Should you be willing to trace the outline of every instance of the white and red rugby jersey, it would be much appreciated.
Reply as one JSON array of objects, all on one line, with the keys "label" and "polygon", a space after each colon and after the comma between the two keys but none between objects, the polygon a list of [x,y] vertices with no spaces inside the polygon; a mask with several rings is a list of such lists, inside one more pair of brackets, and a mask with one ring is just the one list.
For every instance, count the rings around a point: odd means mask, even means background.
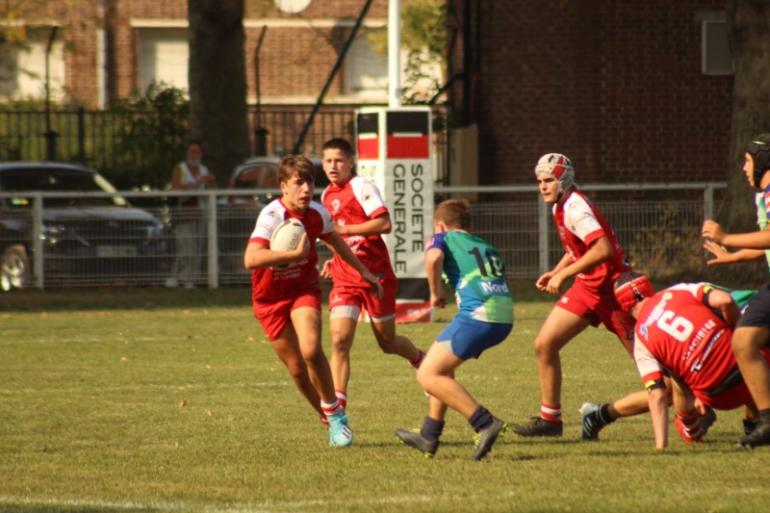
[{"label": "white and red rugby jersey", "polygon": [[635,329],[634,358],[643,381],[646,385],[662,378],[664,369],[681,378],[690,388],[695,396],[708,405],[708,392],[721,383],[737,367],[731,346],[732,329],[713,310],[704,303],[704,296],[714,287],[706,283],[682,283],[661,291],[647,301],[639,312]]},{"label": "white and red rugby jersey", "polygon": [[332,233],[333,227],[330,215],[320,203],[312,201],[304,213],[300,213],[289,210],[279,198],[271,202],[260,211],[254,230],[249,238],[249,242],[258,242],[268,248],[273,230],[284,220],[290,218],[299,219],[304,225],[310,245],[310,251],[306,260],[285,269],[269,268],[252,269],[252,300],[262,302],[290,298],[318,282],[318,272],[316,266],[318,258],[315,245],[317,238],[324,238]]},{"label": "white and red rugby jersey", "polygon": [[588,250],[593,242],[602,237],[607,237],[613,249],[613,257],[609,260],[595,266],[589,272],[577,274],[577,279],[581,279],[588,285],[596,289],[607,286],[611,287],[615,279],[623,272],[630,270],[630,266],[626,262],[624,253],[611,227],[597,207],[581,192],[573,188],[566,199],[562,204],[557,203],[553,205],[553,219],[565,251],[569,254],[573,262],[582,257]]},{"label": "white and red rugby jersey", "polygon": [[[324,191],[321,199],[336,225],[349,225],[360,224],[372,219],[388,214],[388,210],[377,187],[366,178],[354,175],[342,188],[331,183]],[[367,269],[376,275],[384,277],[395,277],[387,248],[380,234],[366,235],[342,235],[346,243]],[[335,285],[371,287],[369,283],[362,279],[357,271],[335,254],[331,266],[331,272]]]}]

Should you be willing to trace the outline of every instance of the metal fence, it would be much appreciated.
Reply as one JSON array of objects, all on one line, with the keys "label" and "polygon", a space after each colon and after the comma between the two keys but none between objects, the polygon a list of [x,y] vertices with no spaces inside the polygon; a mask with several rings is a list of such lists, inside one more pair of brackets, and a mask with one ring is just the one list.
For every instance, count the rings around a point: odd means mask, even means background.
[{"label": "metal fence", "polygon": [[[84,163],[99,170],[108,177],[150,168],[145,174],[159,173],[163,177],[169,172],[172,164],[166,164],[160,169],[154,169],[162,160],[156,153],[169,154],[169,149],[164,145],[185,143],[186,135],[173,130],[163,123],[158,112],[151,111],[141,112],[130,110],[89,110],[82,108],[60,108],[47,114],[44,110],[0,108],[0,160],[48,160],[46,133],[55,133],[56,160]],[[258,131],[264,133],[264,154],[269,155],[282,155],[292,150],[312,109],[308,106],[263,105],[258,109],[254,106],[249,107],[248,118],[252,152],[258,155]],[[355,133],[355,111],[359,106],[322,106],[316,115],[302,146],[302,152],[310,156],[318,157],[323,143],[332,137],[343,137],[353,141]],[[448,137],[447,108],[436,105],[433,109],[434,125],[434,152],[436,156],[436,177],[443,182],[449,176],[448,163]]]},{"label": "metal fence", "polygon": [[[725,183],[703,182],[698,183],[640,184],[581,184],[580,189],[592,197],[611,225],[630,262],[637,268],[649,273],[657,279],[664,280],[674,277],[703,275],[706,267],[700,237],[700,228],[705,218],[713,218],[718,211],[725,187]],[[553,224],[550,208],[540,199],[536,186],[481,186],[477,187],[436,187],[437,194],[442,197],[459,196],[471,199],[474,232],[492,243],[505,258],[509,278],[534,278],[547,271],[563,256],[563,249]]]},{"label": "metal fence", "polygon": [[[23,281],[26,285],[40,288],[103,285],[160,285],[217,287],[249,284],[249,273],[242,267],[242,256],[260,209],[277,190],[222,191],[191,192],[101,193],[0,193],[9,207],[0,209],[0,254],[3,260],[3,289]],[[719,183],[695,183],[691,184],[649,184],[585,185],[580,188],[595,197],[634,265],[661,280],[673,276],[696,275],[705,269],[699,235],[702,219],[713,216],[725,184]],[[535,186],[436,187],[437,200],[452,196],[470,197],[475,232],[496,246],[506,261],[509,278],[532,278],[549,269],[563,254],[547,205],[542,202]],[[322,258],[328,254],[321,243],[318,250]],[[195,199],[201,199],[196,207],[189,204]],[[22,275],[12,274],[22,266]]]}]

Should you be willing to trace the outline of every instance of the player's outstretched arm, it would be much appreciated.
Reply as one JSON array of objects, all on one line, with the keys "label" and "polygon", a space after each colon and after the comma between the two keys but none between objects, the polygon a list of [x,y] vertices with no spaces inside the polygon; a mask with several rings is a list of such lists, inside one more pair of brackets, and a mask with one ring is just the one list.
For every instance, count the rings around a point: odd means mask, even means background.
[{"label": "player's outstretched arm", "polygon": [[442,292],[441,278],[443,269],[444,257],[444,252],[435,247],[430,249],[426,252],[424,264],[425,266],[431,299],[431,306],[443,309],[446,305]]},{"label": "player's outstretched arm", "polygon": [[548,283],[551,277],[571,263],[571,258],[569,254],[565,253],[557,264],[554,268],[547,272],[542,274],[536,281],[535,285],[538,290],[545,292]]},{"label": "player's outstretched arm", "polygon": [[307,258],[310,248],[307,235],[303,233],[297,248],[289,251],[274,251],[269,249],[263,244],[259,242],[249,242],[244,254],[244,267],[247,269],[253,269],[281,265],[295,263]]},{"label": "player's outstretched arm", "polygon": [[392,226],[390,218],[388,214],[385,214],[358,224],[344,225],[336,225],[335,230],[342,235],[374,235],[390,233]]},{"label": "player's outstretched arm", "polygon": [[331,271],[331,265],[332,259],[328,259],[323,262],[321,271],[320,272],[320,276],[323,278],[328,279],[332,279],[333,277]]},{"label": "player's outstretched arm", "polygon": [[558,294],[561,286],[567,279],[580,273],[588,271],[597,265],[612,258],[614,253],[612,246],[608,237],[603,236],[593,242],[586,253],[578,259],[557,272],[551,276],[545,288],[546,292],[554,295]]},{"label": "player's outstretched arm", "polygon": [[379,281],[361,262],[350,249],[339,233],[334,231],[323,237],[323,241],[337,254],[346,262],[359,272],[362,278],[371,284],[374,292],[380,297],[385,293]]},{"label": "player's outstretched arm", "polygon": [[650,390],[649,395],[649,408],[651,416],[655,441],[655,448],[661,450],[666,448],[668,443],[668,403],[665,388],[657,387]]},{"label": "player's outstretched arm", "polygon": [[753,232],[735,234],[731,234],[724,231],[719,223],[712,220],[706,220],[703,225],[701,234],[704,239],[708,239],[728,247],[752,249],[770,249],[770,229]]},{"label": "player's outstretched arm", "polygon": [[764,250],[750,249],[743,249],[733,252],[728,251],[725,247],[709,239],[705,239],[703,243],[703,248],[710,252],[715,257],[707,260],[707,265],[711,266],[716,265],[722,265],[755,260],[763,258],[765,254]]}]

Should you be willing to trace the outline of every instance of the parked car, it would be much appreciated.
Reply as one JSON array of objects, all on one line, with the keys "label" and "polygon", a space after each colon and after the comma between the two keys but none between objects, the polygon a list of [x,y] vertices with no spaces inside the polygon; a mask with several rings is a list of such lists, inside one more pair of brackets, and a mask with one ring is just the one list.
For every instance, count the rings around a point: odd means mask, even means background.
[{"label": "parked car", "polygon": [[[280,157],[272,156],[254,156],[249,158],[234,168],[230,178],[229,187],[237,189],[270,188],[278,189],[278,165],[281,159]],[[315,186],[316,192],[320,193],[329,183],[324,173],[320,159],[311,159],[315,169],[316,175]]]},{"label": "parked car", "polygon": [[[161,220],[146,210],[134,207],[124,198],[119,195],[108,197],[73,196],[44,197],[40,235],[42,242],[45,283],[71,284],[150,283],[164,279],[168,266],[168,240]],[[31,286],[34,254],[33,235],[33,198],[26,192],[116,192],[115,188],[103,177],[94,170],[80,165],[54,162],[9,162],[0,164],[0,193],[20,193],[0,198],[0,290]]]}]

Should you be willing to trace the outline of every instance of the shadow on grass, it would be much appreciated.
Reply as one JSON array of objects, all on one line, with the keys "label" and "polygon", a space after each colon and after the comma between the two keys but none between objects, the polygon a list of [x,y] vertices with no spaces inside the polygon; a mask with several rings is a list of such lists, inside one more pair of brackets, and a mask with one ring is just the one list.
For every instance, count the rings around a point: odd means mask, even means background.
[{"label": "shadow on grass", "polygon": [[40,290],[35,289],[17,290],[7,293],[0,293],[0,312],[27,311],[32,312],[45,311],[94,310],[127,309],[146,309],[242,306],[251,309],[251,293],[249,287],[242,286],[215,289],[199,288],[189,290],[183,289],[169,289],[161,287],[99,287]]},{"label": "shadow on grass", "polygon": [[[42,311],[180,308],[244,306],[251,308],[251,291],[249,283],[238,286],[231,286],[214,289],[199,287],[189,290],[181,288],[171,289],[159,286],[136,287],[126,286],[116,286],[38,289],[13,290],[7,293],[0,292],[0,312],[27,311],[35,312]],[[537,291],[530,281],[512,280],[510,284],[513,291],[514,301],[527,302],[554,302],[556,298]],[[436,322],[448,322],[456,312],[452,309],[436,311]],[[324,301],[328,294],[331,282],[323,279],[320,284]],[[528,320],[526,315],[516,321]]]},{"label": "shadow on grass", "polygon": [[505,438],[502,439],[502,443],[510,445],[516,445],[532,447],[546,444],[550,446],[566,446],[586,443],[577,439],[570,439],[554,437],[533,437],[531,438],[514,435],[513,436],[506,434]]},{"label": "shadow on grass", "polygon": [[0,504],[0,512],[27,513],[157,513],[163,510],[154,507],[130,506],[125,507],[104,505],[84,506],[50,505],[16,504],[10,502],[6,504]]}]

